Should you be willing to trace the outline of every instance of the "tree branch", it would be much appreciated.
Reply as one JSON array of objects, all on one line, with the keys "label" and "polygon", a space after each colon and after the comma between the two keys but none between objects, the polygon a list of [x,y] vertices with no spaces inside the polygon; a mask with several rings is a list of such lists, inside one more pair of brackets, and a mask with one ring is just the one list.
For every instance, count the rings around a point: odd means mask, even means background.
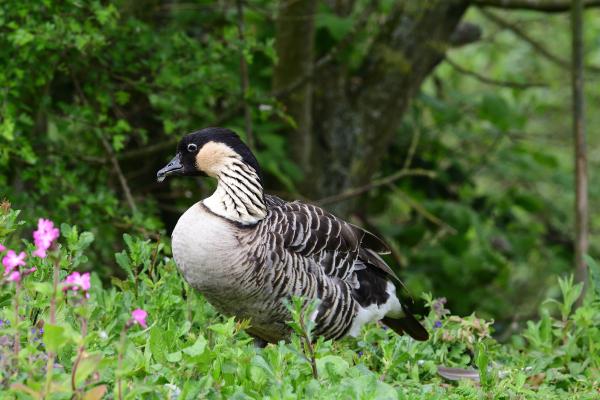
[{"label": "tree branch", "polygon": [[450,35],[449,40],[449,45],[453,47],[459,47],[473,43],[480,40],[482,35],[481,28],[477,25],[467,22],[461,22],[456,28],[454,32]]},{"label": "tree branch", "polygon": [[[317,60],[310,72],[300,77],[287,86],[272,92],[271,96],[277,98],[282,98],[297,90],[313,78],[321,70],[332,62],[335,58],[346,46],[350,44],[358,31],[358,27],[363,27],[374,6],[367,7],[358,19],[353,29],[336,45],[326,54]],[[118,160],[124,160],[133,159],[157,153],[173,147],[178,143],[180,137],[173,137],[152,145],[146,146],[142,148],[127,151],[121,153],[117,156]],[[220,116],[211,124],[218,126],[236,115],[246,107],[244,101],[239,101]],[[377,2],[373,2],[372,5]]]},{"label": "tree branch", "polygon": [[420,214],[426,219],[434,224],[439,226],[447,232],[454,235],[458,232],[455,228],[451,226],[447,223],[431,213],[417,201],[412,198],[408,194],[396,187],[392,188],[396,194],[403,198],[406,203],[413,208],[416,212]]},{"label": "tree branch", "polygon": [[114,171],[118,178],[125,196],[127,202],[133,213],[137,213],[137,207],[126,179],[123,173],[119,163],[116,157],[111,145],[100,130],[97,130],[103,146],[113,166]]},{"label": "tree branch", "polygon": [[[572,2],[571,0],[470,0],[471,4],[483,7],[490,7],[514,10],[529,10],[550,13],[566,12],[570,10]],[[583,5],[585,8],[600,7],[600,0],[586,0]]]},{"label": "tree branch", "polygon": [[483,83],[498,86],[506,87],[514,89],[526,89],[540,87],[547,87],[547,85],[543,83],[535,82],[530,83],[524,82],[523,83],[519,82],[500,80],[493,79],[480,74],[475,71],[469,70],[461,66],[451,59],[450,57],[446,56],[445,61],[454,69],[458,72],[465,75],[469,76]]},{"label": "tree branch", "polygon": [[399,179],[409,176],[425,176],[431,178],[435,178],[437,174],[433,171],[418,169],[403,169],[395,173],[386,177],[376,180],[372,183],[355,188],[353,188],[339,194],[323,198],[315,202],[317,205],[324,205],[334,203],[352,198],[360,195],[378,187],[390,184]]},{"label": "tree branch", "polygon": [[[132,195],[129,186],[114,152],[112,147],[104,135],[101,129],[97,130],[103,146],[113,166],[114,171],[118,177],[120,183],[126,199],[133,213],[137,213],[137,207]],[[84,92],[79,83],[78,79],[72,73],[72,79],[76,90],[81,100],[82,101],[89,106],[91,106]]]},{"label": "tree branch", "polygon": [[[488,19],[501,27],[508,29],[514,33],[518,37],[531,45],[533,49],[548,60],[565,69],[571,69],[571,61],[563,59],[547,50],[542,44],[527,34],[524,30],[494,13],[488,11],[484,9],[480,9],[481,13]],[[585,68],[592,72],[600,73],[600,67],[592,65],[589,65]]]},{"label": "tree branch", "polygon": [[[120,153],[117,157],[118,160],[124,160],[133,159],[157,153],[170,148],[174,148],[179,141],[181,137],[172,137],[152,145],[141,148]],[[243,110],[244,105],[244,101],[239,101],[226,111],[214,121],[213,126],[218,126],[233,117],[237,115],[239,111]]]}]

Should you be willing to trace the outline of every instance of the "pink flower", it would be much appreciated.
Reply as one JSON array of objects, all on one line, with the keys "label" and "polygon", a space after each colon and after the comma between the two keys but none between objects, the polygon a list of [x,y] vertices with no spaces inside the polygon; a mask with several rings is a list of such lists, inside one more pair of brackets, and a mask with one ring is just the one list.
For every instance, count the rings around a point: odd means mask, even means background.
[{"label": "pink flower", "polygon": [[7,279],[9,281],[15,282],[19,282],[21,279],[21,273],[18,271],[14,271],[10,273]]},{"label": "pink flower", "polygon": [[72,274],[68,275],[63,284],[64,285],[63,290],[70,290],[77,291],[80,289],[87,292],[90,288],[90,276],[89,272],[81,274],[78,272],[73,272]]},{"label": "pink flower", "polygon": [[1,244],[0,245],[0,252],[4,252],[6,249],[6,247]]},{"label": "pink flower", "polygon": [[140,324],[143,328],[147,328],[146,320],[147,314],[147,312],[143,310],[138,308],[132,312],[131,316],[134,322]]},{"label": "pink flower", "polygon": [[59,237],[60,233],[59,229],[55,228],[53,222],[47,219],[40,218],[38,221],[38,229],[33,232],[34,242],[36,249],[32,254],[38,257],[43,258],[47,256],[46,250],[50,248],[55,240]]},{"label": "pink flower", "polygon": [[25,264],[24,259],[26,255],[23,251],[17,255],[14,250],[9,250],[4,258],[2,259],[2,263],[5,268],[4,277],[10,273],[19,266],[24,266]]},{"label": "pink flower", "polygon": [[47,249],[40,248],[36,248],[35,252],[34,250],[32,254],[32,255],[36,256],[40,258],[46,258],[47,255],[46,250]]}]

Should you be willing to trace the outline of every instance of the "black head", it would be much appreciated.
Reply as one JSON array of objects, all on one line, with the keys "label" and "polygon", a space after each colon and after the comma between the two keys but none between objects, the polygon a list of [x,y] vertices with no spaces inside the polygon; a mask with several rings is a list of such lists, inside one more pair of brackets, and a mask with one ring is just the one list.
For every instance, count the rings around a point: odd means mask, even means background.
[{"label": "black head", "polygon": [[162,182],[166,177],[174,175],[195,176],[217,176],[220,170],[234,160],[238,160],[253,168],[259,176],[260,169],[257,161],[253,154],[236,133],[226,128],[210,127],[188,134],[181,139],[177,147],[177,152],[174,158],[163,168],[157,174],[158,181]]}]

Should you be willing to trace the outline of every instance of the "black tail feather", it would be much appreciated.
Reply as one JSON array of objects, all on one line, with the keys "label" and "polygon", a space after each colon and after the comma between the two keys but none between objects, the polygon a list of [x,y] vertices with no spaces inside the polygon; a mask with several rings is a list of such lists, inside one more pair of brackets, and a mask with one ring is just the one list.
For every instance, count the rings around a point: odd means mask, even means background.
[{"label": "black tail feather", "polygon": [[400,335],[406,333],[414,339],[420,341],[424,341],[428,340],[429,336],[428,332],[416,318],[410,313],[405,311],[405,316],[397,319],[389,317],[384,317],[382,320],[383,323],[390,328]]}]

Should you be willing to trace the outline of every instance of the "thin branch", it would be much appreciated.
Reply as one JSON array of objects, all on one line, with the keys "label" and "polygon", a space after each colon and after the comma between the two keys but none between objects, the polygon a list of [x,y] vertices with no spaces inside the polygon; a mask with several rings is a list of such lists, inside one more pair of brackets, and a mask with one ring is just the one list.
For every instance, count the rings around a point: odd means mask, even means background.
[{"label": "thin branch", "polygon": [[[316,76],[316,73],[322,70],[325,66],[329,65],[342,50],[351,44],[359,28],[364,26],[374,10],[376,2],[371,2],[358,19],[352,30],[336,45],[326,54],[316,61],[310,72],[300,77],[285,88],[275,91],[270,94],[272,97],[279,98],[284,97],[294,92]],[[158,143],[138,149],[123,152],[118,155],[119,160],[133,159],[161,152],[167,149],[172,148],[178,143],[179,137],[173,137]],[[237,116],[240,110],[244,110],[245,104],[243,99],[235,104],[214,121],[213,125],[218,126],[233,117]]]},{"label": "thin branch", "polygon": [[[550,13],[566,12],[571,9],[572,1],[570,0],[470,0],[471,4],[480,6],[514,10],[529,10]],[[600,0],[588,0],[583,3],[584,8],[600,7]]]},{"label": "thin branch", "polygon": [[413,133],[407,155],[405,160],[401,171],[406,171],[410,168],[412,161],[420,140],[421,131],[421,127],[414,127]]},{"label": "thin branch", "polygon": [[125,196],[127,202],[133,213],[137,213],[137,207],[133,197],[130,190],[129,186],[114,152],[111,145],[100,130],[98,130],[99,137],[113,167],[114,171],[118,177],[120,183]]},{"label": "thin branch", "polygon": [[304,320],[304,306],[302,311],[299,315],[299,322],[302,334],[302,338],[305,345],[303,346],[308,355],[307,357],[311,365],[312,373],[314,379],[318,379],[318,372],[317,368],[315,350]]},{"label": "thin branch", "polygon": [[496,132],[496,135],[493,140],[491,144],[486,148],[481,151],[481,155],[478,161],[471,166],[466,172],[465,174],[467,177],[471,177],[475,175],[489,164],[490,156],[495,153],[502,140],[505,136],[511,138],[510,132]]},{"label": "thin branch", "polygon": [[[117,156],[118,160],[124,160],[133,159],[149,155],[163,151],[163,150],[172,149],[176,146],[180,139],[179,137],[172,137],[152,145],[121,153]],[[218,126],[238,114],[243,109],[244,103],[243,101],[237,101],[234,105],[215,120],[213,126]]]},{"label": "thin branch", "polygon": [[547,87],[547,85],[543,83],[535,82],[527,83],[529,82],[519,82],[500,80],[493,79],[480,74],[478,72],[467,69],[461,66],[447,56],[446,56],[445,60],[453,69],[462,74],[474,78],[479,81],[483,83],[492,85],[497,86],[506,87],[514,89],[527,89],[532,88]]},{"label": "thin branch", "polygon": [[255,149],[255,142],[253,134],[251,110],[247,100],[249,88],[249,75],[247,62],[244,54],[245,34],[244,19],[243,0],[236,0],[238,18],[237,20],[238,36],[240,43],[240,73],[241,77],[240,84],[241,93],[243,101],[245,128],[246,138],[248,146],[253,150]]},{"label": "thin branch", "polygon": [[402,170],[383,178],[376,180],[369,184],[347,190],[339,194],[323,198],[315,202],[317,205],[324,205],[334,203],[358,196],[374,189],[394,182],[399,179],[410,176],[425,176],[431,178],[436,178],[436,172],[422,169],[402,169]]},{"label": "thin branch", "polygon": [[403,198],[405,202],[426,219],[435,224],[439,226],[448,232],[452,234],[456,234],[457,230],[442,220],[431,213],[426,209],[417,201],[401,190],[396,187],[392,188],[396,194]]},{"label": "thin branch", "polygon": [[[571,70],[571,61],[563,59],[546,49],[544,45],[531,37],[524,30],[494,13],[488,11],[482,8],[480,11],[486,18],[502,27],[510,30],[518,37],[531,45],[533,49],[548,60],[561,67],[567,69]],[[588,65],[585,68],[592,72],[600,73],[600,66]]]},{"label": "thin branch", "polygon": [[[137,208],[126,179],[123,174],[122,170],[113,150],[112,147],[102,133],[101,129],[97,130],[103,146],[113,166],[113,168],[118,177],[127,201],[133,213],[137,213]],[[81,87],[77,78],[73,75],[72,76],[73,82],[79,97],[83,102],[89,106],[91,106]]]}]

